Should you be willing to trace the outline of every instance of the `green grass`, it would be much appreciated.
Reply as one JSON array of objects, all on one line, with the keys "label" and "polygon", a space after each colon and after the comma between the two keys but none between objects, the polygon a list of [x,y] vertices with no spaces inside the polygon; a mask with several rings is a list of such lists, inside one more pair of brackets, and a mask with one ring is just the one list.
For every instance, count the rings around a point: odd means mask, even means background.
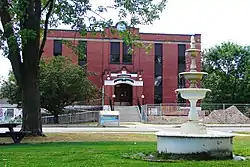
[{"label": "green grass", "polygon": [[[159,163],[136,160],[125,159],[121,156],[127,153],[131,154],[139,152],[152,152],[156,150],[156,142],[154,141],[145,142],[123,141],[95,141],[93,142],[68,142],[40,143],[13,145],[4,145],[0,146],[0,167],[34,167],[32,166],[41,167],[105,167],[117,167],[121,166],[128,167],[161,167],[165,166],[170,167],[240,167],[250,167],[250,161],[210,161],[181,161],[165,163]],[[234,153],[239,155],[250,156],[250,137],[235,137],[234,146]],[[147,135],[143,135],[138,138],[147,137]],[[102,139],[106,140],[104,135]],[[111,134],[114,136],[117,134]]]},{"label": "green grass", "polygon": [[232,132],[234,133],[243,134],[250,135],[250,132]]}]

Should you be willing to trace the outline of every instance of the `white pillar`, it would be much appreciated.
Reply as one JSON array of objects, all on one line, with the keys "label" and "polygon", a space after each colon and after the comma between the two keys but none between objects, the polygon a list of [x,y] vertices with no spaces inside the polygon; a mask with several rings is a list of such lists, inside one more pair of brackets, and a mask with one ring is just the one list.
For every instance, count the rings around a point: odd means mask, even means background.
[{"label": "white pillar", "polygon": [[188,116],[189,120],[194,121],[198,121],[199,117],[198,119],[199,116],[198,115],[196,106],[197,100],[191,100],[190,98],[189,102],[190,100],[190,108],[189,115]]}]

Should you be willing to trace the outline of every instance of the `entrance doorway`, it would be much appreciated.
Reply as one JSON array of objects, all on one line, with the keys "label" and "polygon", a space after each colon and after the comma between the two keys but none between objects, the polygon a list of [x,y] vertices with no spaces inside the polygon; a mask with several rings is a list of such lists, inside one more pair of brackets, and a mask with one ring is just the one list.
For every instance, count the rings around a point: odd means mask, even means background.
[{"label": "entrance doorway", "polygon": [[119,85],[115,85],[115,105],[125,106],[132,105],[133,96],[132,92],[133,94],[133,87],[131,85],[127,84],[117,84]]}]

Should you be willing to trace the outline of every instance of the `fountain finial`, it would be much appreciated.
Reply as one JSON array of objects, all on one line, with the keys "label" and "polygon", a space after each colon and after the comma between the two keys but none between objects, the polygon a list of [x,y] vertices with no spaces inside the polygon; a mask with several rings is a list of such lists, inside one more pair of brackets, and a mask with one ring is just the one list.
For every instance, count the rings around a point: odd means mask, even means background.
[{"label": "fountain finial", "polygon": [[196,41],[195,43],[195,38],[192,34],[190,41],[192,41],[190,43],[190,47],[191,49],[195,49],[196,47],[195,48]]}]

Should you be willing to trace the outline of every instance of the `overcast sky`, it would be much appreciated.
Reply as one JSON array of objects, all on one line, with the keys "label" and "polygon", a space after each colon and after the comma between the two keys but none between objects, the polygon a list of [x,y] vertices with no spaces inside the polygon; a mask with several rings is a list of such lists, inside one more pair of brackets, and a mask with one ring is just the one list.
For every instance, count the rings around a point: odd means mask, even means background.
[{"label": "overcast sky", "polygon": [[[141,32],[160,33],[168,33],[191,34],[200,33],[202,38],[202,48],[208,48],[224,41],[230,41],[235,42],[239,44],[246,45],[244,44],[250,45],[250,25],[249,21],[250,11],[250,0],[183,0],[168,0],[167,7],[161,15],[161,20],[155,21],[153,25],[143,26],[139,27]],[[6,77],[8,74],[8,72],[11,67],[8,59],[4,58],[0,52],[0,77],[2,76]],[[99,4],[108,3],[114,0],[92,0],[95,4]],[[115,16],[114,12],[110,12],[106,17]]]}]

